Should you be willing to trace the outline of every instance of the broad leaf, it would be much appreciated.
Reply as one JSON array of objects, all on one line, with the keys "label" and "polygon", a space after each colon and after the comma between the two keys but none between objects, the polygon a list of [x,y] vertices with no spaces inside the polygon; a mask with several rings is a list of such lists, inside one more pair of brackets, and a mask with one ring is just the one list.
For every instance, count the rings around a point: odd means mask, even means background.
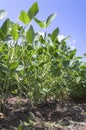
[{"label": "broad leaf", "polygon": [[8,18],[3,24],[0,29],[0,39],[3,40],[5,39],[9,28],[10,22],[10,20]]},{"label": "broad leaf", "polygon": [[29,43],[33,43],[35,36],[34,30],[32,24],[26,34],[26,38]]},{"label": "broad leaf", "polygon": [[76,49],[72,50],[74,51],[70,51],[70,56],[69,56],[71,60],[75,55],[76,53]]},{"label": "broad leaf", "polygon": [[55,13],[53,14],[52,14],[47,18],[46,23],[46,27],[48,27],[50,23],[54,20],[57,14]]},{"label": "broad leaf", "polygon": [[14,70],[18,67],[19,63],[20,62],[12,62],[9,67],[11,69],[9,70]]},{"label": "broad leaf", "polygon": [[3,30],[4,35],[6,35],[8,31],[10,23],[10,20],[8,19],[6,19],[1,28],[2,32]]},{"label": "broad leaf", "polygon": [[7,14],[8,13],[4,10],[0,10],[0,20],[2,20]]},{"label": "broad leaf", "polygon": [[28,11],[28,13],[27,13],[31,21],[35,16],[36,16],[39,11],[39,8],[37,2],[35,2],[30,8]]},{"label": "broad leaf", "polygon": [[30,21],[30,19],[25,11],[22,10],[20,14],[19,19],[21,21],[25,24],[28,24]]},{"label": "broad leaf", "polygon": [[54,42],[57,37],[57,36],[59,33],[59,28],[56,28],[52,33],[51,37],[53,42]]},{"label": "broad leaf", "polygon": [[35,22],[42,28],[45,28],[46,26],[46,22],[45,21],[41,21],[36,18],[34,18]]}]

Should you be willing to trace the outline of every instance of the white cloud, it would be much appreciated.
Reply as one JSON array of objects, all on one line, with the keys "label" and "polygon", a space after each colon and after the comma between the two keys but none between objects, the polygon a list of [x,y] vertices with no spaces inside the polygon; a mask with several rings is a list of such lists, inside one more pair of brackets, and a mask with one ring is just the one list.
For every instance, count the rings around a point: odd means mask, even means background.
[{"label": "white cloud", "polygon": [[45,33],[43,32],[38,32],[40,36],[41,34],[44,38]]},{"label": "white cloud", "polygon": [[58,41],[60,42],[66,37],[64,35],[58,35]]},{"label": "white cloud", "polygon": [[76,40],[71,40],[73,41],[69,41],[67,44],[72,50],[76,48]]},{"label": "white cloud", "polygon": [[[71,49],[72,50],[76,48],[76,40],[69,40],[70,35],[69,37],[68,35],[68,38],[66,42],[67,42],[67,44]],[[58,35],[58,41],[60,42],[67,37],[63,35]]]}]

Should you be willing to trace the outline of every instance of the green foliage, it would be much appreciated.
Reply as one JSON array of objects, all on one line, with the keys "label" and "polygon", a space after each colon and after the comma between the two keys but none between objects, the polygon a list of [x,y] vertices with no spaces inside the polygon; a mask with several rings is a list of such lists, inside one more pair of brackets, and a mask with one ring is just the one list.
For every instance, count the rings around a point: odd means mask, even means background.
[{"label": "green foliage", "polygon": [[[44,35],[43,35],[39,32],[35,32],[34,27],[35,26],[31,25],[30,21],[33,20],[42,28],[47,28],[49,24],[53,21],[56,16],[56,14],[52,14],[48,17],[46,21],[41,21],[36,18],[37,13],[39,12],[39,8],[37,3],[35,2],[30,8],[27,13],[25,11],[21,11],[20,15],[19,16],[19,20],[25,24],[26,25],[22,26],[17,23],[13,23],[10,19],[6,19],[5,21],[0,28],[0,97],[2,97],[6,102],[7,97],[11,94],[17,94],[21,97],[23,95],[25,95],[30,100],[31,104],[34,103],[38,103],[46,100],[51,97],[55,99],[60,98],[65,98],[70,95],[72,97],[78,98],[81,97],[86,97],[86,63],[80,61],[78,56],[77,58],[76,53],[76,49],[72,50],[67,46],[66,42],[66,38],[64,39],[60,42],[58,40],[59,28],[54,29],[51,34],[44,33]],[[1,19],[5,16],[4,11],[0,11],[0,15]]]}]

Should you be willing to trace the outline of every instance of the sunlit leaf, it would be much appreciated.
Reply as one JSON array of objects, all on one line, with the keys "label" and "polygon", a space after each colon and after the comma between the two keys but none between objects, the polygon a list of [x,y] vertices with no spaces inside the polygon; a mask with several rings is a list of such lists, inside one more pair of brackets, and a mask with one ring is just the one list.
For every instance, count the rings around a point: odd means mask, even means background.
[{"label": "sunlit leaf", "polygon": [[31,21],[35,16],[36,16],[39,11],[39,8],[37,2],[35,2],[30,8],[28,11],[28,13],[27,13]]},{"label": "sunlit leaf", "polygon": [[32,24],[26,34],[26,38],[29,43],[33,43],[35,36],[34,30]]},{"label": "sunlit leaf", "polygon": [[53,14],[52,14],[47,18],[46,22],[46,26],[47,28],[54,19],[55,19],[57,14],[55,13]]},{"label": "sunlit leaf", "polygon": [[14,70],[18,67],[19,63],[20,62],[12,62],[9,67],[10,70]]},{"label": "sunlit leaf", "polygon": [[52,33],[51,37],[53,42],[54,42],[57,37],[59,33],[59,28],[56,28]]},{"label": "sunlit leaf", "polygon": [[21,21],[25,24],[28,24],[30,21],[30,19],[25,11],[22,10],[20,14],[19,19]]},{"label": "sunlit leaf", "polygon": [[18,32],[17,25],[15,23],[12,27],[11,33],[13,38],[14,41],[15,39],[15,42],[18,38],[19,37]]},{"label": "sunlit leaf", "polygon": [[35,22],[42,28],[45,28],[46,26],[46,22],[45,21],[41,21],[36,18],[34,18]]}]

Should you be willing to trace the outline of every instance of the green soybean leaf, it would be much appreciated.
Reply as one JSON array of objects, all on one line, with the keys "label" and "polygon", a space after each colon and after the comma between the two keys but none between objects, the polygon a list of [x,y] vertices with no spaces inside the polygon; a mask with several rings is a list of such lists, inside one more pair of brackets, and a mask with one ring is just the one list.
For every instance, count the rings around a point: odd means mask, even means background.
[{"label": "green soybean leaf", "polygon": [[39,8],[37,2],[35,2],[30,8],[28,11],[28,13],[27,13],[31,21],[35,16],[36,16],[39,11]]},{"label": "green soybean leaf", "polygon": [[18,67],[19,63],[17,60],[16,62],[12,62],[9,67],[11,70],[14,70]]},{"label": "green soybean leaf", "polygon": [[53,42],[54,42],[57,37],[57,36],[59,33],[59,28],[56,28],[52,33],[51,38]]},{"label": "green soybean leaf", "polygon": [[76,53],[76,49],[75,49],[71,51],[70,52],[70,56],[69,56],[71,60],[75,55]]},{"label": "green soybean leaf", "polygon": [[7,14],[8,13],[4,10],[0,10],[0,20],[2,20]]},{"label": "green soybean leaf", "polygon": [[28,24],[30,21],[30,19],[25,11],[22,10],[20,13],[19,20],[23,22],[24,24]]},{"label": "green soybean leaf", "polygon": [[10,22],[9,18],[8,20],[7,18],[1,27],[2,32],[3,30],[4,35],[8,35],[7,34],[9,28]]},{"label": "green soybean leaf", "polygon": [[46,22],[45,21],[41,21],[36,18],[34,18],[35,22],[42,28],[45,28],[46,26]]},{"label": "green soybean leaf", "polygon": [[5,39],[9,28],[10,22],[9,18],[8,20],[7,18],[1,27],[0,30],[0,39],[3,40]]},{"label": "green soybean leaf", "polygon": [[11,33],[14,41],[15,39],[15,42],[18,38],[19,37],[18,32],[17,26],[18,25],[14,24],[13,23]]},{"label": "green soybean leaf", "polygon": [[54,20],[57,14],[55,13],[53,14],[52,14],[47,18],[46,23],[46,27],[48,27],[50,23]]},{"label": "green soybean leaf", "polygon": [[1,29],[0,27],[0,39],[3,40],[5,39],[5,35]]},{"label": "green soybean leaf", "polygon": [[34,30],[32,24],[26,34],[26,38],[29,43],[33,43],[35,36]]}]

